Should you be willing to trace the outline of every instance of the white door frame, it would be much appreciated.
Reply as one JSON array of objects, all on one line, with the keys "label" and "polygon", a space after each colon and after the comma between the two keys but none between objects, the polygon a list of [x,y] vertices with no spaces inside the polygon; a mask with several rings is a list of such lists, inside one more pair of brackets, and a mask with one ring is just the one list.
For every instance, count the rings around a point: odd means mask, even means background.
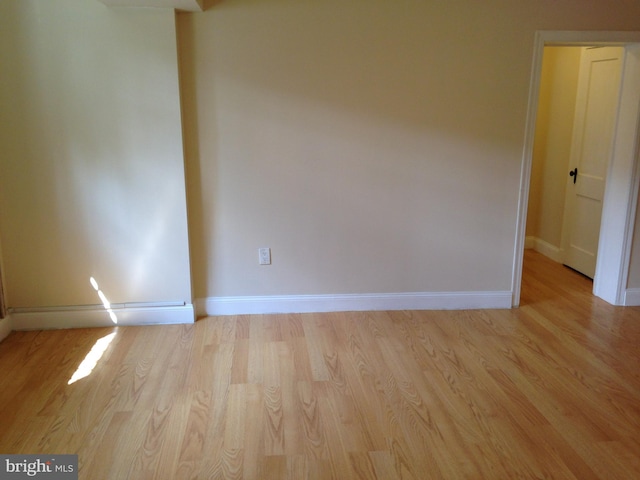
[{"label": "white door frame", "polygon": [[609,165],[604,196],[598,253],[593,291],[595,295],[614,305],[626,305],[626,290],[640,176],[638,165],[638,144],[640,120],[640,32],[556,31],[538,31],[535,36],[531,79],[526,123],[524,148],[522,161],[512,280],[512,306],[519,306],[520,300],[527,211],[543,53],[545,46],[625,46],[622,69],[622,82],[613,141],[613,154]]}]

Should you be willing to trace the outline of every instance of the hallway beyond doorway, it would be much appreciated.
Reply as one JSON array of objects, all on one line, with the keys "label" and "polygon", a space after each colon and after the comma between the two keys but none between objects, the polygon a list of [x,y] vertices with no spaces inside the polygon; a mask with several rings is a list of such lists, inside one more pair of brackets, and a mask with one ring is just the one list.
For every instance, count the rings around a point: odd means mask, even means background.
[{"label": "hallway beyond doorway", "polygon": [[550,300],[557,300],[564,297],[568,299],[578,300],[591,304],[596,301],[611,306],[606,302],[596,297],[592,293],[593,281],[587,277],[572,269],[563,265],[532,249],[526,249],[524,256],[521,306],[531,305]]}]

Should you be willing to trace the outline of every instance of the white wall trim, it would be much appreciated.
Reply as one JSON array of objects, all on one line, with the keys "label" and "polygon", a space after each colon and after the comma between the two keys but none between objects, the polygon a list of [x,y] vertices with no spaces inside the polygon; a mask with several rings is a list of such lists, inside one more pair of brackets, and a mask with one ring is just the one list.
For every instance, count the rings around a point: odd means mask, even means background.
[{"label": "white wall trim", "polygon": [[7,337],[12,330],[12,323],[11,316],[4,317],[6,318],[0,320],[0,341]]},{"label": "white wall trim", "polygon": [[520,193],[518,201],[518,208],[516,221],[515,242],[512,275],[512,306],[517,307],[520,303],[523,264],[526,233],[526,226],[533,154],[539,93],[541,78],[541,69],[545,42],[543,32],[536,32],[534,39],[534,44],[531,73],[524,138],[523,154],[520,175]]},{"label": "white wall trim", "polygon": [[632,288],[626,290],[625,295],[624,302],[624,306],[640,306],[640,288]]},{"label": "white wall trim", "polygon": [[428,292],[381,294],[302,295],[282,296],[252,296],[199,298],[194,301],[197,316],[255,314],[286,313],[304,313],[350,311],[399,310],[441,310],[464,309],[511,308],[511,291],[491,291],[489,292]]},{"label": "white wall trim", "polygon": [[[115,326],[108,313],[102,306],[71,306],[47,309],[43,308],[33,309],[21,309],[10,313],[13,330],[29,330],[75,328]],[[113,311],[117,317],[117,326],[193,323],[195,318],[193,304],[184,304],[183,305],[163,306],[114,307]]]}]

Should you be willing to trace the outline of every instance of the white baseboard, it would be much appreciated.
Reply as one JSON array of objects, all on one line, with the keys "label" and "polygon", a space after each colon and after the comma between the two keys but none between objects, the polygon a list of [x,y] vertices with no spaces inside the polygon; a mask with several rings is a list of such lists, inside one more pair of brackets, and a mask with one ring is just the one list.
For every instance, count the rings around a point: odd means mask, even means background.
[{"label": "white baseboard", "polygon": [[539,238],[530,236],[525,238],[525,248],[531,248],[545,256],[559,263],[562,263],[563,255],[562,249],[543,240]]},{"label": "white baseboard", "polygon": [[623,306],[640,306],[640,288],[634,288],[630,289],[626,289],[625,296]]},{"label": "white baseboard", "polygon": [[[112,320],[108,312],[100,306],[71,306],[63,307],[30,309],[19,309],[10,313],[13,330],[29,330],[75,328],[99,327],[112,326],[116,325]],[[117,319],[117,326],[193,323],[195,319],[193,304],[183,304],[181,305],[139,306],[131,307],[125,306],[112,308]]]},{"label": "white baseboard", "polygon": [[352,311],[397,310],[441,310],[464,309],[512,308],[512,293],[508,291],[491,291],[489,292],[430,292],[383,294],[306,295],[278,296],[211,297],[195,299],[196,316],[284,313],[302,313]]},{"label": "white baseboard", "polygon": [[12,325],[11,316],[8,316],[3,319],[0,320],[0,341],[7,337],[12,330]]}]

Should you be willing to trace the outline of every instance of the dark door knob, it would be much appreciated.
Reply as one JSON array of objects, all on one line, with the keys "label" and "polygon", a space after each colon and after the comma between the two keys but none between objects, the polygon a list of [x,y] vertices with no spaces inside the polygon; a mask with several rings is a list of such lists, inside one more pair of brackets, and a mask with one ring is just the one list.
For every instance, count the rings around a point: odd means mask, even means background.
[{"label": "dark door knob", "polygon": [[573,169],[575,170],[571,170],[569,173],[570,176],[573,177],[573,183],[575,184],[577,179],[578,169],[577,167]]}]

